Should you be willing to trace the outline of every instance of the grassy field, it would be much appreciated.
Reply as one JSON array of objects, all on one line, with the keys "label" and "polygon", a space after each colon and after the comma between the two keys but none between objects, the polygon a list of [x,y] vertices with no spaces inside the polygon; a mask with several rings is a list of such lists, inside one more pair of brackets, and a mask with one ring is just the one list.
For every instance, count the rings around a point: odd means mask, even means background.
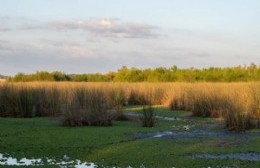
[{"label": "grassy field", "polygon": [[[144,138],[135,136],[135,133],[151,133],[161,131],[170,130],[178,132],[184,131],[188,132],[194,129],[205,129],[209,123],[220,123],[220,125],[215,125],[210,129],[213,131],[223,130],[222,120],[207,118],[190,117],[191,113],[183,111],[172,111],[162,106],[154,106],[157,115],[178,118],[178,120],[169,121],[161,120],[157,120],[157,126],[150,128],[145,128],[140,126],[140,122],[128,121],[114,121],[112,127],[63,127],[53,118],[34,118],[30,119],[10,118],[0,118],[0,152],[9,154],[18,158],[26,157],[31,158],[53,157],[62,159],[65,154],[72,158],[95,163],[100,166],[139,167],[143,165],[146,167],[260,167],[260,161],[250,161],[235,159],[202,159],[191,157],[196,153],[212,153],[216,154],[231,153],[246,153],[251,152],[260,153],[260,137],[256,136],[244,137],[240,135],[238,140],[237,136],[211,137],[210,136],[189,138],[188,137],[178,138],[170,137],[152,138]],[[141,113],[142,106],[129,106],[124,109],[124,113]],[[189,130],[182,129],[188,125],[192,128]],[[260,130],[251,130],[250,132],[256,133]],[[54,166],[41,166],[44,167],[56,167]]]}]

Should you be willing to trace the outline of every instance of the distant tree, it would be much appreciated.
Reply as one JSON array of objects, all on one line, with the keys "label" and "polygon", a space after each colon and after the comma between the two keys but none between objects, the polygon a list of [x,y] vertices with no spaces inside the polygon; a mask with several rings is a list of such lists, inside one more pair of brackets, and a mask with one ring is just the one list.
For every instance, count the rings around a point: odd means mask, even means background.
[{"label": "distant tree", "polygon": [[224,67],[226,68],[212,67],[208,68],[200,69],[191,68],[181,69],[176,66],[169,68],[160,67],[152,69],[139,69],[134,67],[130,68],[124,66],[117,70],[117,72],[110,72],[106,74],[97,73],[93,74],[76,74],[68,75],[64,73],[56,71],[55,72],[39,71],[33,74],[27,74],[19,73],[13,77],[8,78],[8,81],[20,82],[35,81],[65,81],[88,82],[107,82],[111,81],[120,82],[141,82],[145,81],[150,82],[176,82],[174,81],[183,82],[208,81],[213,82],[225,82],[248,81],[260,81],[260,67],[253,63],[248,66]]}]

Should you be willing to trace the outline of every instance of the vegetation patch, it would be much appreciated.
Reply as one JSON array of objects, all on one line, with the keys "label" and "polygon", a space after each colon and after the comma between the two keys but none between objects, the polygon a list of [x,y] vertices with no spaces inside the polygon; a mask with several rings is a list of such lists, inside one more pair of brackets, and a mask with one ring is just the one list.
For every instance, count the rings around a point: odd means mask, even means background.
[{"label": "vegetation patch", "polygon": [[[138,167],[142,166],[149,167],[195,167],[206,167],[208,166],[215,167],[219,166],[224,167],[234,167],[234,165],[240,167],[259,167],[260,162],[255,160],[243,160],[239,158],[221,159],[207,159],[192,157],[193,154],[198,154],[202,153],[211,154],[252,153],[260,153],[259,148],[260,142],[258,130],[247,131],[244,133],[228,132],[227,130],[223,136],[218,136],[222,126],[218,124],[213,124],[221,122],[213,118],[207,118],[189,117],[190,112],[178,111],[172,111],[162,106],[152,106],[157,115],[163,117],[177,117],[181,120],[164,120],[158,119],[155,127],[141,127],[139,122],[127,121],[114,121],[112,127],[62,127],[55,119],[49,118],[0,118],[0,153],[8,153],[13,157],[18,159],[27,158],[41,158],[43,159],[47,157],[62,161],[65,154],[72,160],[80,160],[83,162],[92,162],[101,167],[129,167],[127,166]],[[147,134],[145,135],[161,133],[166,130],[170,130],[171,133],[177,133],[185,135],[177,138],[173,136],[166,137],[160,136],[141,139],[133,135],[137,133]],[[130,106],[123,108],[123,113],[142,113],[142,106]],[[211,135],[187,137],[186,135],[194,133],[196,130],[207,131],[211,131]],[[186,126],[190,126],[190,130],[186,130]],[[38,167],[48,167],[47,163],[46,165]],[[217,136],[211,136],[214,132]]]}]

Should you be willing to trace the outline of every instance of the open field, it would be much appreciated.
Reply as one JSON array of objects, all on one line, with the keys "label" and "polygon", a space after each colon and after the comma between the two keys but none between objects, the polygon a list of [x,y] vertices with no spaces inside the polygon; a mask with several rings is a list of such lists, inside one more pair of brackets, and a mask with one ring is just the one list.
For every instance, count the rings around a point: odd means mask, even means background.
[{"label": "open field", "polygon": [[[2,83],[0,87],[0,159],[3,153],[0,163],[4,164],[8,157],[18,158],[42,158],[39,167],[54,167],[67,160],[74,161],[78,159],[83,162],[92,163],[99,166],[140,167],[260,167],[260,134],[259,130],[260,110],[260,82],[236,83],[77,83],[63,82],[59,83],[45,82],[32,82],[30,83]],[[47,161],[51,158],[55,160],[52,164]],[[69,163],[72,168],[74,163]]]}]

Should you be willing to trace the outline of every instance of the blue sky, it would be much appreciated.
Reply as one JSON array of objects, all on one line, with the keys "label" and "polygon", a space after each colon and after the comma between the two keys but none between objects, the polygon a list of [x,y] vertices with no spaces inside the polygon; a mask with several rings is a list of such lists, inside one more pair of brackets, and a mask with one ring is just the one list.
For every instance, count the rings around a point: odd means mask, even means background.
[{"label": "blue sky", "polygon": [[175,65],[179,67],[192,67],[227,66],[250,64],[251,62],[260,63],[260,1],[255,0],[131,0],[0,0],[0,72],[9,76],[20,72],[29,73],[37,70],[60,71],[71,73],[106,72],[117,69],[124,65],[142,68],[163,66],[168,67]]}]

